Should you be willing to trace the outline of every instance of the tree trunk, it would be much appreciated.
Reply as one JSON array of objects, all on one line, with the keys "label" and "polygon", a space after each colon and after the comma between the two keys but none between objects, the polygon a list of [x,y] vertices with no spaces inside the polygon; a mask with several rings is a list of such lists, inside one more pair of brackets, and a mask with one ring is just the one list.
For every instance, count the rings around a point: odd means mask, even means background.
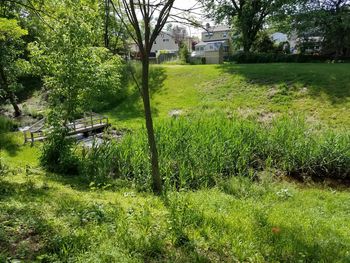
[{"label": "tree trunk", "polygon": [[17,117],[21,115],[22,113],[16,101],[16,99],[15,95],[11,90],[8,95],[10,102],[14,109],[14,117]]},{"label": "tree trunk", "polygon": [[249,32],[244,32],[244,29],[242,29],[243,33],[242,32],[243,49],[244,53],[248,53],[250,51],[252,44],[252,40],[251,40]]},{"label": "tree trunk", "polygon": [[104,39],[105,47],[108,48],[109,48],[109,35],[108,28],[109,24],[110,8],[110,0],[105,0],[105,18]]},{"label": "tree trunk", "polygon": [[17,117],[21,115],[22,113],[17,103],[16,98],[16,97],[13,91],[9,88],[6,76],[4,71],[3,68],[0,67],[0,81],[2,87],[3,85],[3,90],[5,91],[6,95],[6,96],[10,101],[10,102],[14,109],[14,117]]},{"label": "tree trunk", "polygon": [[253,43],[249,40],[251,39],[248,39],[248,36],[243,36],[243,49],[244,53],[248,53],[250,51],[252,44]]},{"label": "tree trunk", "polygon": [[148,141],[150,149],[150,154],[152,173],[152,180],[153,182],[152,186],[154,193],[159,194],[162,192],[162,182],[159,169],[158,157],[158,153],[156,143],[154,132],[152,116],[151,109],[149,91],[149,58],[146,54],[142,61],[142,97],[144,106],[146,126],[147,129]]}]

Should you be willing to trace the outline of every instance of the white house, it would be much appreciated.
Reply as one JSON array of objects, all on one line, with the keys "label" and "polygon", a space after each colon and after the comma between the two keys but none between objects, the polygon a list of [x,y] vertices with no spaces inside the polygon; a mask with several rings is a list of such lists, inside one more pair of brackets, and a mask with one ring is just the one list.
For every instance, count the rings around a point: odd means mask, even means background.
[{"label": "white house", "polygon": [[199,43],[195,46],[196,50],[190,55],[193,57],[201,58],[205,58],[206,64],[219,64],[223,63],[224,53],[224,46],[225,42],[223,41],[215,41],[211,42],[201,42]]},{"label": "white house", "polygon": [[231,51],[231,30],[228,26],[220,25],[215,26],[211,27],[208,23],[206,30],[202,32],[202,42],[195,45],[195,51],[190,56],[200,58],[205,58],[207,64],[218,64],[222,63],[225,56],[229,56]]},{"label": "white house", "polygon": [[205,43],[217,42],[221,42],[222,43],[223,51],[224,56],[228,56],[230,55],[232,36],[230,27],[229,27],[225,25],[221,25],[211,26],[208,23],[206,30],[202,32],[202,41]]},{"label": "white house", "polygon": [[179,47],[177,42],[175,40],[171,33],[163,31],[157,36],[157,37],[152,47],[151,52],[151,53],[155,54],[159,51],[164,50],[172,52],[177,52],[179,51]]},{"label": "white house", "polygon": [[270,36],[272,40],[273,41],[278,44],[280,43],[287,42],[288,40],[288,35],[280,32],[276,32],[274,33]]},{"label": "white house", "polygon": [[[162,31],[157,37],[152,47],[150,57],[156,57],[157,52],[162,51],[160,50],[165,50],[169,52],[173,52],[175,53],[179,51],[179,47],[174,38],[169,32]],[[131,52],[135,54],[136,52],[136,57],[139,50],[139,49],[136,43],[130,43],[130,48]]]}]

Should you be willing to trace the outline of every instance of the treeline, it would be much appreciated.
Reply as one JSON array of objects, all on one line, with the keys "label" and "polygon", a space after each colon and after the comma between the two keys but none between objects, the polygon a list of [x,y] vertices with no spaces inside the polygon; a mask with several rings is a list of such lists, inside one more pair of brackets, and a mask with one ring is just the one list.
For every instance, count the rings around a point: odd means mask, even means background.
[{"label": "treeline", "polygon": [[[126,67],[123,58],[127,38],[123,29],[115,20],[108,21],[108,28],[105,24],[107,20],[105,1],[98,0],[88,1],[83,0],[79,1],[68,0],[52,1],[35,0],[31,1],[14,1],[4,0],[0,4],[0,103],[10,102],[13,107],[15,116],[21,115],[21,110],[18,104],[18,98],[29,89],[41,89],[47,96],[50,109],[54,109],[56,115],[59,114],[61,119],[67,119],[72,118],[87,110],[100,110],[117,103],[125,97],[127,82],[125,71]],[[38,79],[36,87],[29,86],[33,79]],[[112,17],[112,13],[107,13]]]},{"label": "treeline", "polygon": [[[318,45],[317,53],[334,57],[350,57],[350,1],[346,0],[340,0],[336,1],[328,0],[276,0],[272,1],[268,0],[244,1],[232,0],[234,1],[218,0],[200,0],[205,7],[206,13],[208,18],[213,19],[217,22],[229,23],[233,29],[233,42],[237,50],[242,47],[245,52],[257,52],[274,53],[278,48],[281,53],[289,53],[289,48],[273,47],[273,42],[266,36],[267,32],[272,33],[277,31],[284,32],[298,41],[298,53],[304,53]],[[290,43],[281,43],[287,45]]]}]

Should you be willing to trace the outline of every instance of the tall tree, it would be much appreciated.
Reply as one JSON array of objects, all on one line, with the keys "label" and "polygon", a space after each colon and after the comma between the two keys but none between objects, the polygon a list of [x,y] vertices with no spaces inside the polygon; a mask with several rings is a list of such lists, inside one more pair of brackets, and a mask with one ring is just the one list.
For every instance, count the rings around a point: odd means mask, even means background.
[{"label": "tall tree", "polygon": [[304,3],[300,11],[294,15],[294,22],[291,27],[298,32],[299,36],[303,36],[303,34],[315,34],[312,36],[318,36],[322,37],[323,47],[323,52],[328,53],[333,53],[336,57],[350,54],[350,0],[306,0]]},{"label": "tall tree", "polygon": [[251,49],[252,45],[256,39],[258,33],[263,27],[266,21],[267,17],[278,11],[287,4],[291,3],[291,0],[199,0],[205,8],[208,18],[214,19],[218,22],[226,21],[232,24],[237,30],[240,36],[244,51],[248,53]]},{"label": "tall tree", "polygon": [[162,181],[159,168],[158,155],[154,131],[150,100],[149,77],[149,66],[150,62],[149,57],[152,47],[157,37],[165,25],[169,17],[174,4],[175,0],[128,0],[123,0],[115,2],[111,2],[120,19],[127,29],[130,36],[137,45],[141,55],[142,65],[142,80],[139,86],[143,102],[148,139],[152,173],[153,191],[159,195],[162,191]]},{"label": "tall tree", "polygon": [[59,23],[48,17],[44,17],[50,25],[45,27],[37,41],[29,45],[31,53],[31,58],[34,64],[40,68],[45,88],[49,91],[50,106],[56,113],[60,113],[60,117],[65,121],[72,119],[84,111],[91,110],[99,110],[111,103],[115,103],[121,93],[123,86],[124,72],[124,67],[122,59],[118,56],[113,54],[103,46],[103,22],[98,5],[98,1],[86,1],[65,0],[55,3],[51,3],[46,7],[53,10],[55,17],[59,17]]},{"label": "tall tree", "polygon": [[21,115],[21,111],[17,103],[15,92],[20,86],[18,82],[18,77],[23,73],[24,65],[25,61],[21,59],[24,51],[24,42],[22,39],[22,37],[28,34],[27,30],[23,29],[18,25],[18,21],[14,20],[15,19],[0,18],[0,96],[3,99],[8,99],[13,107],[14,111],[14,116],[16,117]]}]

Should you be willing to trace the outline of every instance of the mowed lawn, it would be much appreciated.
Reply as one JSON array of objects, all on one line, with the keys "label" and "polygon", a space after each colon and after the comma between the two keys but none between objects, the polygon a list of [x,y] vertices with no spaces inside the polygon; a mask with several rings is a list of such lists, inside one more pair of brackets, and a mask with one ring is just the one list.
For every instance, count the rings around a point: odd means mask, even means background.
[{"label": "mowed lawn", "polygon": [[[14,134],[2,134],[0,156],[9,169],[6,175],[0,175],[0,262],[78,262],[350,262],[350,193],[349,188],[334,181],[319,183],[310,182],[300,183],[275,176],[274,171],[261,172],[258,183],[247,178],[235,177],[220,181],[213,188],[194,191],[167,192],[160,198],[148,192],[138,192],[134,186],[127,182],[118,180],[112,185],[97,186],[77,178],[46,173],[39,167],[40,143],[33,147],[23,146],[21,133]],[[265,122],[282,115],[302,115],[312,125],[324,125],[336,129],[350,129],[350,64],[253,64],[244,65],[163,66],[154,68],[152,95],[153,112],[156,120],[170,118],[170,112],[176,110],[188,116],[206,113],[209,118],[211,113],[222,112],[230,116],[235,114]],[[126,101],[106,113],[117,128],[137,129],[143,125],[142,105],[137,93],[130,89],[130,95]]]},{"label": "mowed lawn", "polygon": [[[175,110],[181,110],[183,114],[197,114],[216,111],[232,114],[236,113],[245,117],[256,117],[263,120],[275,118],[282,114],[301,115],[313,124],[321,124],[336,128],[350,126],[350,64],[319,64],[248,64],[242,65],[236,64],[214,65],[179,66],[168,66],[156,67],[157,75],[157,84],[152,93],[153,114],[157,118],[166,118]],[[143,122],[143,113],[141,101],[136,91],[131,91],[131,96],[123,103],[107,113],[117,126],[130,127],[136,127]]]}]

